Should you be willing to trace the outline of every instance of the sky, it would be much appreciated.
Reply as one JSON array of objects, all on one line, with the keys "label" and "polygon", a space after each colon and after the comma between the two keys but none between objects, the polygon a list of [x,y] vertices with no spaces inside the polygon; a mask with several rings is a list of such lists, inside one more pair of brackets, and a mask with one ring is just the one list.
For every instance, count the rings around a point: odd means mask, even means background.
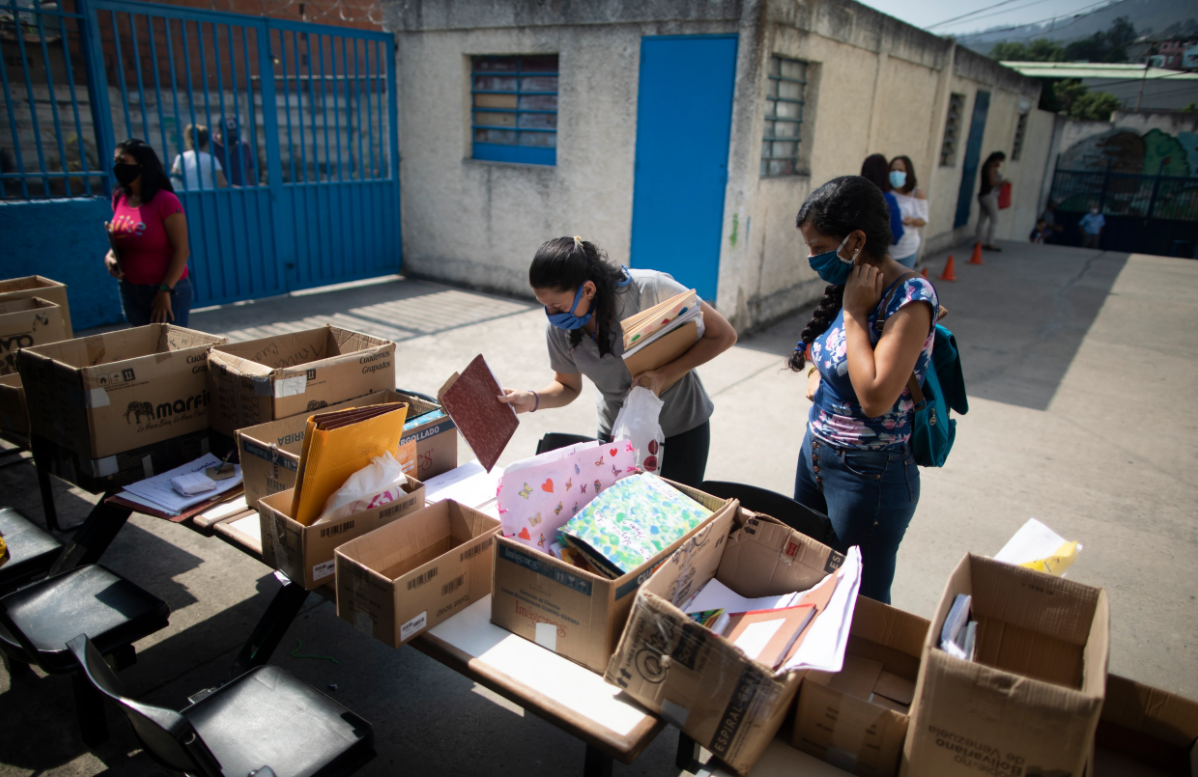
[{"label": "sky", "polygon": [[[1009,26],[1044,21],[1055,16],[1067,16],[1082,10],[1089,11],[1101,6],[1094,0],[1010,0],[1000,5],[1001,0],[921,0],[917,3],[910,0],[860,0],[864,4],[916,26],[926,28],[937,34],[959,34],[979,31],[993,26]],[[967,18],[945,24],[941,23],[977,11],[981,12]],[[988,10],[982,10],[992,6],[998,6]]]}]

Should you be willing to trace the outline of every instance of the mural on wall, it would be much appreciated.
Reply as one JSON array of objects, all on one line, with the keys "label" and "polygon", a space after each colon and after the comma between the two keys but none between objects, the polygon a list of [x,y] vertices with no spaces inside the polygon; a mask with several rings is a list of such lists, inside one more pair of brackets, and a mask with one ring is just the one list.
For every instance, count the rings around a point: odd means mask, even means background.
[{"label": "mural on wall", "polygon": [[1059,167],[1066,170],[1105,172],[1109,166],[1112,172],[1186,177],[1198,175],[1198,132],[1180,132],[1175,136],[1155,128],[1143,134],[1117,127],[1109,131],[1079,141],[1061,155]]}]

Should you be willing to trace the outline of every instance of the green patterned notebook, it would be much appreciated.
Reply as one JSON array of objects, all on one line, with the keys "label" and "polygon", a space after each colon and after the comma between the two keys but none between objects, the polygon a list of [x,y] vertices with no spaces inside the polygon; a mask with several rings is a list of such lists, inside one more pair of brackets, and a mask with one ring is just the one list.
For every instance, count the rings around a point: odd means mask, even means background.
[{"label": "green patterned notebook", "polygon": [[638,568],[713,515],[712,511],[652,475],[644,474],[622,479],[599,494],[581,511],[563,526],[560,535],[588,557],[606,561],[611,570],[624,574]]}]

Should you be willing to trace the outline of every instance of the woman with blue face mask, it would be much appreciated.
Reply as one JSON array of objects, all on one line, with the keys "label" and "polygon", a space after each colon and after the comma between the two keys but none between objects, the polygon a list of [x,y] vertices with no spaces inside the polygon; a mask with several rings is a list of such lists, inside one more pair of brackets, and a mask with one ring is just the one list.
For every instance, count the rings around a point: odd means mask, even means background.
[{"label": "woman with blue face mask", "polygon": [[861,548],[864,567],[861,594],[889,604],[898,547],[916,509],[920,491],[920,475],[909,446],[914,406],[906,385],[913,372],[921,384],[931,362],[937,294],[930,283],[894,260],[888,253],[891,237],[888,209],[880,189],[862,177],[848,176],[831,180],[810,195],[798,213],[797,225],[808,247],[810,265],[829,285],[788,364],[798,373],[810,362],[808,396],[813,401],[797,468],[794,499],[829,516],[837,536],[836,549],[842,552],[855,545]]},{"label": "woman with blue face mask", "polygon": [[[624,364],[621,321],[688,290],[667,274],[649,270],[630,270],[612,265],[595,245],[576,236],[553,239],[540,246],[529,270],[530,286],[548,316],[546,336],[553,379],[539,391],[505,389],[502,399],[520,413],[568,405],[581,394],[584,374],[597,387],[598,437],[609,440],[612,427],[629,391],[635,384],[649,388],[664,401],[659,421],[666,438],[660,476],[696,487],[703,482],[710,441],[709,418],[715,408],[694,368],[711,360],[737,342],[733,327],[706,302],[701,303],[705,329],[703,337],[678,359],[658,369],[632,376]],[[678,382],[663,391],[663,387],[680,376]]]}]

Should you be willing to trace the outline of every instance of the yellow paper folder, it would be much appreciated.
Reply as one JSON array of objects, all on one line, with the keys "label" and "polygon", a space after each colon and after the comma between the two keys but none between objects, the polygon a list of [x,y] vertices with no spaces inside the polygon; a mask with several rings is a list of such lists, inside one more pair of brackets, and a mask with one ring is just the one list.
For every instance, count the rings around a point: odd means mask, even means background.
[{"label": "yellow paper folder", "polygon": [[310,525],[319,518],[329,497],[346,483],[349,477],[369,464],[373,458],[395,451],[403,431],[408,405],[403,403],[389,403],[311,416],[308,420],[291,509],[293,519],[304,526]]}]

